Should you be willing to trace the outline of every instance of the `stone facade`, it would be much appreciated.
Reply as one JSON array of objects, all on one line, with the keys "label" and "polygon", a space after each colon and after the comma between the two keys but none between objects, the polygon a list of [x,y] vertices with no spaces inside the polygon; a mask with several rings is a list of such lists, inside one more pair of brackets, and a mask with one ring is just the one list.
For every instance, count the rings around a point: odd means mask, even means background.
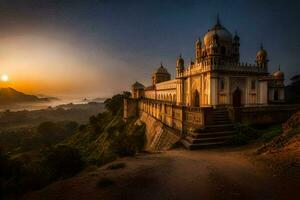
[{"label": "stone facade", "polygon": [[[287,110],[280,105],[273,104],[283,104],[285,100],[284,87],[284,73],[279,69],[271,75],[268,71],[268,55],[262,44],[256,55],[256,62],[252,64],[240,62],[240,54],[239,49],[240,43],[240,39],[237,34],[233,35],[218,21],[204,36],[203,40],[198,39],[195,44],[195,59],[186,66],[181,54],[178,58],[176,64],[176,76],[173,80],[165,67],[161,64],[152,76],[152,85],[145,87],[141,84],[137,82],[132,86],[132,99],[125,99],[124,117],[125,119],[131,116],[141,116],[145,113],[165,126],[173,130],[175,135],[183,137],[189,132],[203,128],[209,124],[213,124],[222,125],[222,123],[230,123],[226,120],[230,114],[231,121],[253,123],[257,123],[257,116],[256,111],[263,114],[265,120],[259,122],[273,123],[281,121],[285,119],[275,118],[271,115],[283,109],[287,113],[285,117],[296,110],[290,107]],[[214,123],[214,117],[219,119]],[[194,138],[189,141],[194,143]]]},{"label": "stone facade", "polygon": [[[268,56],[266,50],[261,46],[256,55],[256,63],[251,64],[240,62],[240,52],[239,54],[240,39],[237,33],[233,36],[219,21],[206,33],[202,41],[200,39],[196,41],[195,48],[195,59],[189,65],[185,65],[184,60],[180,54],[176,64],[176,78],[171,80],[170,75],[166,69],[162,65],[156,70],[152,76],[152,85],[144,89],[144,98],[173,102],[177,105],[182,105],[190,107],[212,107],[233,105],[238,107],[241,106],[256,106],[284,102],[284,74],[280,69],[272,74],[268,73]],[[137,90],[133,89],[131,93],[136,94]]]}]

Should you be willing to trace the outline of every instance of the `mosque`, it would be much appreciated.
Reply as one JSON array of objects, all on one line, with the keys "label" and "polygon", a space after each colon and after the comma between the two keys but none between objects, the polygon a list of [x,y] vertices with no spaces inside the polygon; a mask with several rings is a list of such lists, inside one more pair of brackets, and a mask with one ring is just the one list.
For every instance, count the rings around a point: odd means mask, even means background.
[{"label": "mosque", "polygon": [[145,87],[140,83],[136,82],[132,87],[133,98],[145,98],[171,102],[177,105],[181,105],[194,107],[221,106],[253,106],[284,102],[284,73],[279,69],[275,72],[269,75],[268,68],[268,56],[267,52],[262,45],[256,54],[256,63],[250,64],[240,61],[240,54],[239,49],[240,43],[240,39],[237,34],[233,35],[217,20],[216,24],[205,34],[203,40],[198,39],[195,44],[195,59],[186,65],[181,55],[178,57],[176,65],[176,76],[173,80],[167,70],[163,65],[159,66],[152,75],[152,86]]},{"label": "mosque", "polygon": [[[198,39],[195,43],[195,59],[186,64],[181,55],[177,58],[175,79],[171,79],[171,75],[162,64],[152,73],[152,84],[146,87],[137,81],[132,86],[132,98],[124,100],[124,120],[138,116],[148,127],[148,132],[155,131],[148,134],[147,139],[158,146],[165,146],[173,141],[175,135],[179,136],[187,148],[191,149],[200,148],[206,145],[213,145],[222,143],[236,133],[233,127],[234,122],[248,123],[277,123],[287,118],[294,108],[285,106],[284,75],[280,68],[273,73],[269,73],[268,66],[269,58],[267,52],[261,44],[256,54],[255,63],[250,64],[240,61],[240,37],[235,33],[234,35],[221,24],[218,18],[215,25],[211,27],[202,39]],[[162,123],[160,131],[156,130],[154,123]],[[172,138],[162,142],[158,138]]]}]

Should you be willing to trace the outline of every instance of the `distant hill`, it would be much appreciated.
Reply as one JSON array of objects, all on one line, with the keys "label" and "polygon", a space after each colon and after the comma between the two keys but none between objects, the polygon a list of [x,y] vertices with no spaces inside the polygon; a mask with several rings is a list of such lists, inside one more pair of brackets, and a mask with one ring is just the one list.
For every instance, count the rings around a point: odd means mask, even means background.
[{"label": "distant hill", "polygon": [[10,88],[0,88],[0,104],[6,104],[23,103],[27,102],[25,103],[32,102],[30,103],[37,102],[46,102],[52,100],[48,98],[40,98],[34,95],[29,95],[18,91],[14,89],[9,87]]}]

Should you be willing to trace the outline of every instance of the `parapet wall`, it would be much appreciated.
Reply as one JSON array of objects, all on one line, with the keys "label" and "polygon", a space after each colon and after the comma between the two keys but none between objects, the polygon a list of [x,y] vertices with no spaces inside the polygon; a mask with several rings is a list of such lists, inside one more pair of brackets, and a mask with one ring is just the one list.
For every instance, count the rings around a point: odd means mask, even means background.
[{"label": "parapet wall", "polygon": [[182,136],[185,132],[192,130],[190,129],[195,129],[203,127],[205,124],[205,118],[204,118],[207,108],[193,108],[184,106],[180,106],[170,102],[161,101],[157,100],[145,99],[141,99],[139,102],[138,109],[141,116],[141,112],[145,112],[157,120],[169,127],[180,132],[181,132]]},{"label": "parapet wall", "polygon": [[231,118],[233,122],[237,123],[241,123],[250,125],[257,124],[255,125],[264,124],[269,124],[282,123],[284,122],[288,119],[296,112],[300,109],[300,105],[267,105],[269,106],[248,107],[232,108],[228,108],[230,118]]}]

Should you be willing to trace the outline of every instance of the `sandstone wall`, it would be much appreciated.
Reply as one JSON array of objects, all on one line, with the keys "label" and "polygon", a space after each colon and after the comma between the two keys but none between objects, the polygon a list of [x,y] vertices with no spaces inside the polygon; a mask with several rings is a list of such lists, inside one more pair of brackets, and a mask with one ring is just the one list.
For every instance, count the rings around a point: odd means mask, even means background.
[{"label": "sandstone wall", "polygon": [[231,108],[227,110],[229,110],[229,114],[232,121],[247,124],[267,124],[280,123],[284,122],[292,116],[296,111],[300,109],[300,105],[270,105],[268,106],[253,107]]},{"label": "sandstone wall", "polygon": [[180,140],[180,133],[172,128],[168,127],[158,120],[148,114],[144,112],[140,112],[140,120],[146,124],[146,136],[147,140],[146,145],[146,150],[151,151],[156,151],[167,150],[171,148],[174,144]]}]

